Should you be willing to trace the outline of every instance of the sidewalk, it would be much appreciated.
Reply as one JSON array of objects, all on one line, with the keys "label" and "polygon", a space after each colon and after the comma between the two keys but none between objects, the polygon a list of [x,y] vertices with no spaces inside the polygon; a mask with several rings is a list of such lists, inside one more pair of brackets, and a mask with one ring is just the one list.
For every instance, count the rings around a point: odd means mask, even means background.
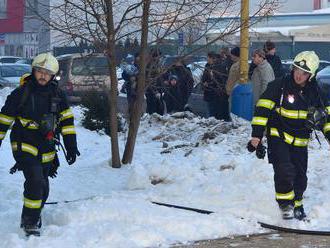
[{"label": "sidewalk", "polygon": [[190,245],[178,245],[172,247],[179,248],[234,248],[232,247],[239,248],[330,248],[330,236],[325,236],[303,235],[286,233],[270,232],[272,233],[254,235],[248,236],[240,236],[232,238],[226,238],[214,240],[210,240],[200,241],[194,243]]}]

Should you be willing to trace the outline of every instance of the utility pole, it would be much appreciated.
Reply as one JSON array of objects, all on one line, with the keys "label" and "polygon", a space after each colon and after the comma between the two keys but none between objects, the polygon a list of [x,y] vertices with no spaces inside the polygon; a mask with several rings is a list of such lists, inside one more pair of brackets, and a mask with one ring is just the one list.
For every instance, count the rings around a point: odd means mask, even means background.
[{"label": "utility pole", "polygon": [[253,97],[252,84],[248,82],[248,65],[249,43],[249,0],[241,0],[241,18],[240,41],[240,84],[235,87],[232,94],[232,106],[231,111],[238,116],[250,121],[252,120],[253,114]]},{"label": "utility pole", "polygon": [[248,65],[249,45],[249,0],[241,0],[241,19],[240,40],[240,83],[247,83],[248,81]]}]

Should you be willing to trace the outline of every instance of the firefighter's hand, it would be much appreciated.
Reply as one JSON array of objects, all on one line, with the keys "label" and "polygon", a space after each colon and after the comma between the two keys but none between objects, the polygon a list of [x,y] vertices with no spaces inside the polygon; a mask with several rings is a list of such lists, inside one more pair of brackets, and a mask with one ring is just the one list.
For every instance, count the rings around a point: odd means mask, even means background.
[{"label": "firefighter's hand", "polygon": [[252,137],[250,141],[251,145],[256,149],[258,145],[261,141],[260,138],[254,137]]},{"label": "firefighter's hand", "polygon": [[73,149],[68,149],[67,152],[67,156],[66,158],[69,165],[73,165],[71,164],[75,163],[77,155],[78,156],[80,156],[80,153],[77,148]]}]

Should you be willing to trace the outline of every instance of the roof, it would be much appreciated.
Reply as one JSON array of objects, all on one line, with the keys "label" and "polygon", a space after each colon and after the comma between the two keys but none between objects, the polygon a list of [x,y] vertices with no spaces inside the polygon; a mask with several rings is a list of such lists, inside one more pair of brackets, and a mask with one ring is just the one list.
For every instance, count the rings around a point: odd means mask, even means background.
[{"label": "roof", "polygon": [[98,53],[86,54],[76,53],[72,53],[74,54],[66,54],[55,57],[59,60],[69,58],[76,58],[87,57],[85,58],[90,57],[104,57],[106,56],[102,53]]},{"label": "roof", "polygon": [[252,27],[249,29],[249,32],[264,33],[274,32],[278,32],[282,34],[283,35],[288,36],[293,34],[295,30],[302,30],[310,28],[310,26],[285,26],[283,27],[262,27],[258,28]]}]

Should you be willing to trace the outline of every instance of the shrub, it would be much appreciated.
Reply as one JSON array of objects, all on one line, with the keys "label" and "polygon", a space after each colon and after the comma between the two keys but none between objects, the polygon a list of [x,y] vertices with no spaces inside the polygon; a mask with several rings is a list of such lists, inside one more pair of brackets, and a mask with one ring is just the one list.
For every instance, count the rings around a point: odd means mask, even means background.
[{"label": "shrub", "polygon": [[[82,99],[81,104],[84,108],[83,113],[82,125],[86,128],[90,130],[103,131],[108,135],[110,135],[110,118],[109,114],[110,112],[110,108],[107,94],[95,91],[91,91],[83,95]],[[118,125],[118,131],[124,131],[125,121],[121,115],[117,115]]]}]

